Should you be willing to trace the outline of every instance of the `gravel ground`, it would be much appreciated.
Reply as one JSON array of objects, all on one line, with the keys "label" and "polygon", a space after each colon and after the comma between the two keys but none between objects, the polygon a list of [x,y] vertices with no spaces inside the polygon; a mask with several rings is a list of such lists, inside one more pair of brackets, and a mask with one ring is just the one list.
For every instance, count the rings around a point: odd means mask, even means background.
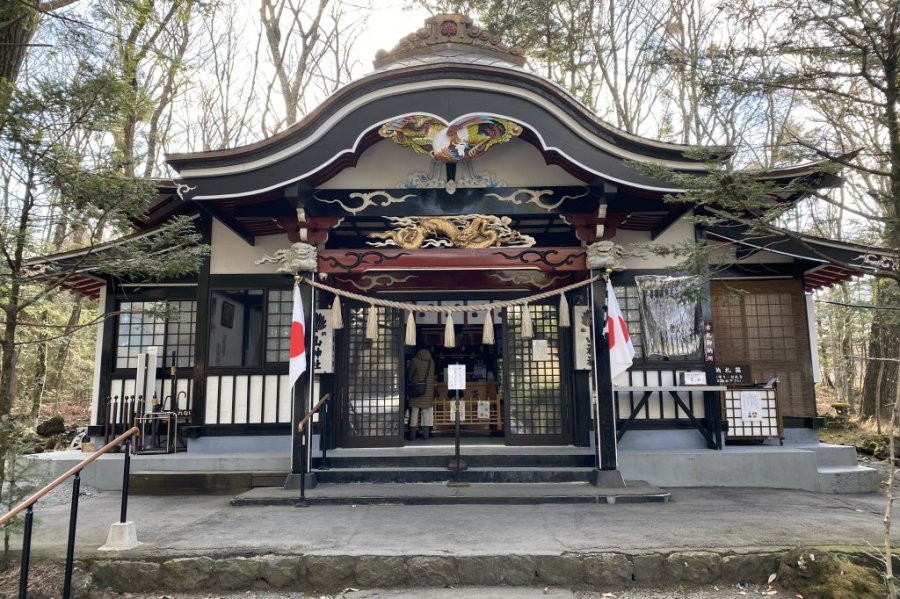
[{"label": "gravel ground", "polygon": [[[38,514],[41,507],[53,507],[61,505],[67,505],[71,502],[73,479],[69,478],[42,498],[40,499],[35,508],[35,514]],[[100,490],[81,484],[79,491],[79,506],[103,493]],[[51,479],[41,479],[34,480],[33,484],[36,491],[51,481]]]},{"label": "gravel ground", "polygon": [[552,587],[474,587],[448,588],[418,588],[381,590],[377,589],[363,590],[348,589],[336,595],[313,595],[298,593],[252,592],[223,594],[110,594],[101,596],[101,599],[271,599],[475,599],[734,599],[752,598],[793,599],[798,596],[772,586],[716,586],[687,589],[683,588],[665,589],[635,589],[609,592],[577,591]]}]

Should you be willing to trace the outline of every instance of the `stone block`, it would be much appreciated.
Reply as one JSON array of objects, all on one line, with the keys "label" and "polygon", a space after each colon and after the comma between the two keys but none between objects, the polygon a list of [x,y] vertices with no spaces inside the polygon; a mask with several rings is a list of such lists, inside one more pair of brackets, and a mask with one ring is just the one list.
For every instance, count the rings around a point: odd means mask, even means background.
[{"label": "stone block", "polygon": [[591,555],[583,557],[583,564],[585,576],[585,583],[594,588],[621,588],[634,582],[634,566],[631,560],[625,554],[609,553],[595,555]]},{"label": "stone block", "polygon": [[342,555],[332,556],[307,556],[305,560],[306,566],[305,581],[309,588],[319,593],[325,593],[339,591],[351,585],[353,581],[353,574],[358,556]]},{"label": "stone block", "polygon": [[363,588],[386,588],[403,586],[408,580],[408,571],[405,559],[400,556],[361,556],[356,560],[355,575],[356,585]]},{"label": "stone block", "polygon": [[206,590],[210,585],[211,577],[216,561],[206,556],[200,557],[176,558],[164,562],[161,567],[161,578],[166,590],[181,592],[199,590]]},{"label": "stone block", "polygon": [[455,557],[445,556],[412,556],[407,559],[408,574],[412,585],[419,586],[437,587],[454,586],[459,585],[459,576]]},{"label": "stone block", "polygon": [[696,551],[674,553],[665,558],[665,570],[673,582],[684,582],[692,584],[709,584],[719,579],[721,567],[721,557],[716,553]]},{"label": "stone block", "polygon": [[723,557],[721,564],[721,579],[725,582],[732,584],[737,583],[744,583],[765,584],[771,574],[776,573],[779,565],[780,557],[775,554],[746,554],[744,555],[732,555]]},{"label": "stone block", "polygon": [[649,554],[647,555],[636,555],[631,557],[634,569],[634,579],[636,583],[649,586],[661,585],[669,580],[664,565],[665,560],[663,556],[656,554]]},{"label": "stone block", "polygon": [[211,581],[214,588],[229,591],[246,590],[254,588],[260,577],[260,562],[256,559],[240,557],[231,557],[217,560],[215,562]]},{"label": "stone block", "polygon": [[303,557],[297,556],[267,555],[253,558],[259,562],[259,574],[260,580],[266,583],[270,588],[281,589],[295,589],[301,580],[305,579],[305,569]]},{"label": "stone block", "polygon": [[141,590],[152,590],[160,588],[160,564],[152,562],[144,562],[111,560],[94,561],[91,567],[91,575],[92,583],[98,587],[105,588],[119,592]]},{"label": "stone block", "polygon": [[464,556],[456,558],[460,584],[476,586],[530,586],[535,584],[536,570],[536,559],[532,556],[511,555],[507,556]]},{"label": "stone block", "polygon": [[563,556],[536,556],[537,583],[571,587],[581,586],[584,582],[585,576],[583,562],[579,557],[562,555]]}]

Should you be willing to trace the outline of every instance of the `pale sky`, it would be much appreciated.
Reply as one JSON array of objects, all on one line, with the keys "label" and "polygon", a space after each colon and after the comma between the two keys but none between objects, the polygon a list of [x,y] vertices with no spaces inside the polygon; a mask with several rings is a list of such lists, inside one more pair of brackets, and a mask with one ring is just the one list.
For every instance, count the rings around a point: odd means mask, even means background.
[{"label": "pale sky", "polygon": [[373,0],[374,9],[368,18],[364,32],[360,35],[357,46],[357,56],[362,65],[361,69],[357,76],[371,72],[373,69],[372,62],[378,49],[390,50],[398,43],[401,38],[421,28],[429,15],[428,11],[418,7],[412,10],[402,10],[403,0]]}]

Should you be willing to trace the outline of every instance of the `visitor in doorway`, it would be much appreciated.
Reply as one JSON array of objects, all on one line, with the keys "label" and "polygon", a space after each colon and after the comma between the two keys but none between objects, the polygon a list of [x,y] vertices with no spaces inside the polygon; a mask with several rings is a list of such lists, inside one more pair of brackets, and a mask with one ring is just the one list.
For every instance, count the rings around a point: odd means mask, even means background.
[{"label": "visitor in doorway", "polygon": [[417,429],[421,424],[423,438],[428,440],[433,424],[433,401],[435,365],[429,349],[421,349],[416,354],[410,364],[407,376],[408,383],[424,382],[424,388],[421,392],[411,393],[409,397],[410,413],[408,440],[414,440]]}]

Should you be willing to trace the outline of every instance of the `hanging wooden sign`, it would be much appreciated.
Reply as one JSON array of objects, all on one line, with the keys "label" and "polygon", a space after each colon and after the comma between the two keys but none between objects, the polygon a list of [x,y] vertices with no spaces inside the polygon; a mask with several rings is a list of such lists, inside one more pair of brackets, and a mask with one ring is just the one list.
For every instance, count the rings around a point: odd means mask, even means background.
[{"label": "hanging wooden sign", "polygon": [[725,365],[721,364],[717,364],[714,370],[717,384],[732,385],[747,385],[752,384],[751,369],[749,365],[745,364],[731,364]]}]

